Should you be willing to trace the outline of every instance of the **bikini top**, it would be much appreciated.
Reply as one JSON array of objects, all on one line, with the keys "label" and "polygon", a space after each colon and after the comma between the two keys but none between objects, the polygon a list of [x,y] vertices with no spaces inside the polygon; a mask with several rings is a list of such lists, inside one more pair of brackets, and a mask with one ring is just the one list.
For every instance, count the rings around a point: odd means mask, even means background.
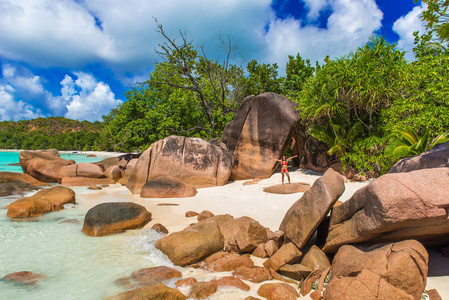
[{"label": "bikini top", "polygon": [[282,161],[282,165],[287,165],[287,161]]}]

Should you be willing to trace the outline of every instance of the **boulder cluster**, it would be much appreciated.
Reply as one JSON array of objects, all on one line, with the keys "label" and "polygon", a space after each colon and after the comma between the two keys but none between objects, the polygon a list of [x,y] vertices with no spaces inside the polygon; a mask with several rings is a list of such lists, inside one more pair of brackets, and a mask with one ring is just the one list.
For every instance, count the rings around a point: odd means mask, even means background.
[{"label": "boulder cluster", "polygon": [[[265,192],[280,193],[305,192],[288,210],[276,231],[266,228],[256,220],[246,216],[235,218],[230,215],[215,215],[208,211],[186,213],[186,217],[198,217],[198,222],[180,231],[171,233],[161,224],[155,224],[152,228],[164,235],[153,245],[167,256],[176,268],[162,266],[137,270],[128,277],[116,281],[130,290],[108,299],[204,299],[215,293],[220,286],[229,286],[245,291],[250,291],[250,284],[259,284],[257,295],[267,299],[294,299],[308,294],[314,299],[421,299],[426,285],[429,259],[426,247],[441,247],[449,244],[449,145],[441,145],[420,155],[400,161],[387,173],[357,191],[350,199],[343,203],[338,200],[345,190],[345,177],[330,168],[311,186],[302,183],[269,187]],[[32,196],[18,200],[8,206],[8,217],[31,217],[62,208],[65,203],[75,203],[75,193],[65,186],[122,183],[133,193],[145,198],[178,198],[195,196],[197,188],[224,185],[230,180],[255,179],[246,183],[253,184],[262,178],[270,177],[279,164],[278,160],[293,140],[292,153],[298,153],[301,140],[296,130],[299,120],[296,103],[272,92],[246,98],[234,120],[226,126],[221,141],[171,136],[152,144],[142,155],[128,154],[120,157],[107,159],[95,164],[79,163],[64,160],[49,152],[22,151],[19,156],[24,175],[0,174],[0,184],[10,183],[3,189],[28,191],[49,182],[59,182],[63,186],[44,189]],[[97,205],[86,214],[82,231],[90,236],[101,236],[129,229],[141,228],[151,221],[152,214],[143,207],[134,203],[113,202]],[[208,272],[228,272],[223,277],[198,282],[194,277],[183,277],[182,267],[201,268]],[[254,256],[263,261],[256,265]],[[249,295],[246,299],[259,299]]]}]

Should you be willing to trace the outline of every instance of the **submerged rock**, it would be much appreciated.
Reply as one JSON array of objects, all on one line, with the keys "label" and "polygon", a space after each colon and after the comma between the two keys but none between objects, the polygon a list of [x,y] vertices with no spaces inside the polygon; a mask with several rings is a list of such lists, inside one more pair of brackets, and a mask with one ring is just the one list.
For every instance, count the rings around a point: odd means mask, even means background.
[{"label": "submerged rock", "polygon": [[14,218],[36,217],[48,212],[62,210],[64,204],[71,203],[75,204],[76,203],[74,191],[66,187],[54,186],[56,187],[47,188],[39,191],[32,196],[23,198],[15,201],[8,206],[7,217]]},{"label": "submerged rock", "polygon": [[12,195],[23,195],[24,193],[39,189],[39,187],[30,184],[22,181],[11,181],[13,182],[0,183],[0,197]]},{"label": "submerged rock", "polygon": [[297,105],[294,101],[275,93],[264,93],[257,96],[250,96],[245,98],[233,120],[226,125],[223,132],[222,139],[231,153],[234,157],[234,163],[232,167],[231,180],[237,180],[258,178],[269,178],[279,164],[276,160],[280,158],[285,151],[292,135],[300,121]]},{"label": "submerged rock", "polygon": [[150,221],[152,216],[150,212],[147,211],[145,207],[131,202],[113,202],[111,203],[104,203],[97,205],[89,210],[85,217],[82,232],[91,236],[102,236],[125,231],[125,230],[142,228]]},{"label": "submerged rock", "polygon": [[35,285],[40,280],[46,277],[44,274],[29,272],[31,271],[21,271],[19,272],[11,273],[7,275],[0,279],[0,281],[26,285]]}]

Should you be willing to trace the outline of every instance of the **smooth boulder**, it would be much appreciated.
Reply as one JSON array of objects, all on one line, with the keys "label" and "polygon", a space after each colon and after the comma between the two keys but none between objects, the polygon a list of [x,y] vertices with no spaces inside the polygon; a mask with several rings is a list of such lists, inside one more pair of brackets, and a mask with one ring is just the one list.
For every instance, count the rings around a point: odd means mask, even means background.
[{"label": "smooth boulder", "polygon": [[12,195],[23,195],[24,193],[39,189],[39,187],[35,186],[32,185],[22,181],[11,181],[13,182],[0,183],[0,197]]},{"label": "smooth boulder", "polygon": [[416,170],[434,168],[445,168],[449,167],[449,142],[443,144],[439,144],[435,146],[430,150],[415,156],[404,158],[397,162],[387,173],[397,173],[408,172]]},{"label": "smooth boulder", "polygon": [[187,297],[177,290],[166,286],[162,284],[157,284],[155,285],[147,286],[132,290],[128,291],[106,298],[108,300],[128,300],[130,299],[135,300],[161,299],[180,300],[186,300]]},{"label": "smooth boulder", "polygon": [[196,138],[189,138],[178,136],[170,136],[152,144],[140,157],[128,179],[126,186],[135,194],[139,194],[145,183],[157,177],[173,177],[182,181],[195,187],[209,187],[223,185],[227,182],[230,175],[233,161],[232,155],[229,153],[223,143],[215,141],[208,142],[202,139]]},{"label": "smooth boulder", "polygon": [[285,152],[292,136],[300,120],[297,108],[297,104],[293,101],[281,95],[269,92],[261,94],[257,96],[249,96],[245,98],[233,120],[225,126],[221,139],[234,157],[234,163],[232,167],[231,180],[238,180],[257,178],[269,178],[275,170],[279,163],[277,161]]},{"label": "smooth boulder", "polygon": [[192,185],[184,183],[178,179],[171,177],[158,177],[147,182],[143,185],[141,192],[141,198],[179,198],[192,197],[197,194],[197,190]]},{"label": "smooth boulder", "polygon": [[35,178],[40,181],[45,182],[57,182],[59,169],[64,166],[72,164],[72,163],[54,155],[48,152],[36,151],[21,151],[19,154],[19,158],[20,164],[24,173],[29,175]]},{"label": "smooth boulder", "polygon": [[284,217],[279,229],[285,233],[285,238],[294,243],[300,250],[304,246],[338,199],[341,196],[345,189],[343,177],[338,173],[332,169],[328,169],[322,176],[316,180],[312,186],[298,201],[293,204]]},{"label": "smooth boulder", "polygon": [[299,183],[284,184],[280,184],[264,188],[263,191],[267,193],[282,194],[283,194],[303,193],[310,189],[310,184],[306,183],[302,183],[298,182]]},{"label": "smooth boulder", "polygon": [[213,254],[222,250],[224,246],[224,238],[221,232],[218,224],[215,219],[208,219],[186,228],[182,231],[171,233],[171,234],[156,241],[155,247],[163,252],[175,265],[184,266],[190,265],[199,262]]},{"label": "smooth boulder", "polygon": [[369,248],[365,248],[359,249],[354,246],[346,245],[340,248],[333,261],[330,280],[325,292],[325,299],[413,299],[420,300],[426,285],[428,269],[428,255],[426,249],[418,242],[414,240],[408,240],[385,245],[376,245]]},{"label": "smooth boulder", "polygon": [[32,196],[23,198],[15,201],[8,206],[7,217],[14,218],[36,217],[48,212],[62,210],[64,204],[70,203],[74,204],[76,203],[74,191],[66,187],[54,186],[56,187],[47,188],[39,191]]},{"label": "smooth boulder", "polygon": [[85,217],[82,232],[91,236],[102,236],[125,231],[131,229],[138,229],[144,227],[147,223],[151,221],[152,217],[151,213],[147,211],[145,207],[131,202],[111,202],[109,203],[104,203],[97,205],[89,210]]},{"label": "smooth boulder", "polygon": [[21,181],[29,184],[35,186],[49,186],[49,184],[40,181],[27,174],[22,173],[8,172],[0,172],[0,183],[6,183],[16,181]]},{"label": "smooth boulder", "polygon": [[449,243],[449,220],[447,216],[447,209],[449,205],[449,168],[434,168],[413,171],[405,173],[395,173],[383,175],[364,187],[355,192],[349,200],[333,209],[328,236],[323,250],[327,253],[336,253],[339,247],[346,244],[360,243],[371,244],[400,241],[407,239],[415,239],[427,246],[443,246]]}]

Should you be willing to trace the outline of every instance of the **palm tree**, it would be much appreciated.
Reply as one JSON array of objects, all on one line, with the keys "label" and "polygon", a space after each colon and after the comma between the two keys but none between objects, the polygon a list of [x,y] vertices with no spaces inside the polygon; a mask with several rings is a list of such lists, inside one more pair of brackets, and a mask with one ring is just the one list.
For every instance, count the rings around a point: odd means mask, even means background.
[{"label": "palm tree", "polygon": [[409,127],[408,127],[403,130],[394,130],[394,134],[395,133],[399,135],[395,137],[386,145],[385,153],[393,157],[393,159],[397,159],[410,156],[417,155],[421,153],[430,149],[437,144],[447,142],[449,139],[449,132],[444,133],[441,135],[435,138],[430,142],[430,135],[428,130],[425,130],[423,135],[420,138],[415,131]]}]

